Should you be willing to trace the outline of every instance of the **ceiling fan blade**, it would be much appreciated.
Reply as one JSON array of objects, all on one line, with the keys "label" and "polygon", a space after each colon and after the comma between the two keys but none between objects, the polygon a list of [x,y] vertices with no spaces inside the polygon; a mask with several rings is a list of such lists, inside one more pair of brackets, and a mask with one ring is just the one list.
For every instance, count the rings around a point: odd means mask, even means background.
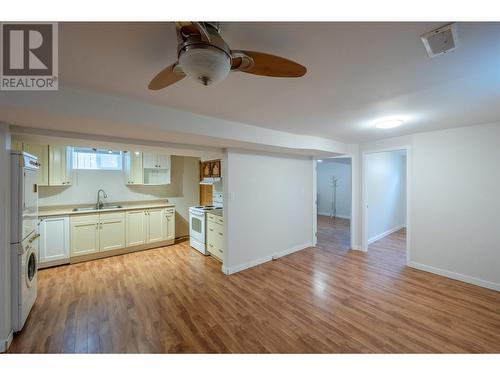
[{"label": "ceiling fan blade", "polygon": [[231,69],[257,75],[273,77],[300,77],[306,74],[307,70],[304,66],[285,58],[274,55],[252,51],[232,51],[233,56]]},{"label": "ceiling fan blade", "polygon": [[179,67],[178,69],[178,63],[174,63],[164,69],[155,76],[148,85],[148,89],[153,90],[159,90],[164,88],[177,82],[185,77],[185,75]]}]

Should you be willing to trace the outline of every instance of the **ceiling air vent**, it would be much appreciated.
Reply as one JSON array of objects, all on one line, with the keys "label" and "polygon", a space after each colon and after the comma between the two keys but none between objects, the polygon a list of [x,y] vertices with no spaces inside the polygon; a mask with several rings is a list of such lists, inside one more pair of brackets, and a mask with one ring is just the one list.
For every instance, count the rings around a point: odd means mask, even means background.
[{"label": "ceiling air vent", "polygon": [[425,47],[429,57],[433,57],[455,50],[457,46],[457,23],[452,23],[439,28],[424,34],[420,37]]}]

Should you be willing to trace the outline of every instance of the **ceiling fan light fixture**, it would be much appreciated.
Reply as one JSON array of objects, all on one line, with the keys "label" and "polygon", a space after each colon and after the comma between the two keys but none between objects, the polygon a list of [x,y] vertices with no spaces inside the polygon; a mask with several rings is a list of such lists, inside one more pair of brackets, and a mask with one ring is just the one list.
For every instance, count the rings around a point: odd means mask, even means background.
[{"label": "ceiling fan light fixture", "polygon": [[189,77],[207,86],[224,80],[231,70],[231,61],[229,56],[223,51],[210,46],[190,48],[182,51],[179,56],[179,64],[185,74]]}]

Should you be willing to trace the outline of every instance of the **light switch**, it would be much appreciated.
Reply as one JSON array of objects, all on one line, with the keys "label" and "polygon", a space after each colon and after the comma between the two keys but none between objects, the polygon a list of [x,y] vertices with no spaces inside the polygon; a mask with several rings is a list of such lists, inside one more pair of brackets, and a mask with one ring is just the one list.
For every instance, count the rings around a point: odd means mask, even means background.
[{"label": "light switch", "polygon": [[233,201],[235,200],[235,192],[230,192],[230,200]]}]

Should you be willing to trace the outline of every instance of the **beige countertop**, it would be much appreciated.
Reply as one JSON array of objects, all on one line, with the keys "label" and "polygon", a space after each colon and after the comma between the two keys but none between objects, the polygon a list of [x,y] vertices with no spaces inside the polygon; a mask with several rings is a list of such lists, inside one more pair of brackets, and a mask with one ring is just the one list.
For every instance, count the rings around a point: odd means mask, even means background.
[{"label": "beige countertop", "polygon": [[212,214],[216,216],[223,217],[223,211],[222,209],[219,209],[215,210],[207,211],[208,214]]},{"label": "beige countertop", "polygon": [[93,204],[81,205],[71,205],[49,206],[40,206],[38,214],[39,217],[71,215],[77,215],[93,213],[106,212],[153,208],[175,207],[175,204],[170,203],[166,200],[155,200],[151,201],[118,202],[106,203],[109,205],[119,205],[123,207],[119,208],[105,208],[98,210],[97,209],[73,212],[74,208],[89,207]]}]

